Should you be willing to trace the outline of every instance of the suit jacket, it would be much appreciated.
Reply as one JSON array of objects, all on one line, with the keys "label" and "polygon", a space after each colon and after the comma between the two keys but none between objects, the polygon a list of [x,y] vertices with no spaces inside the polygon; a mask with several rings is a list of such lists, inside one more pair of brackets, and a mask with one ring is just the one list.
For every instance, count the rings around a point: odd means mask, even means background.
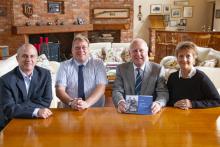
[{"label": "suit jacket", "polygon": [[0,91],[0,101],[3,109],[3,113],[6,119],[19,118],[29,118],[33,117],[32,115],[35,108],[42,108],[49,107],[52,99],[52,89],[51,76],[49,71],[40,67],[36,66],[35,67],[33,71],[33,75],[31,80],[29,90],[27,95],[27,93],[24,80],[19,70],[19,67],[14,68],[13,70],[1,77],[0,78],[0,82],[1,86]]},{"label": "suit jacket", "polygon": [[[165,106],[168,100],[169,96],[167,87],[165,81],[165,72],[163,68],[159,65],[155,63],[146,61],[145,70],[144,70],[142,83],[140,95],[153,95],[154,101],[155,101],[159,102],[161,106]],[[132,62],[128,62],[122,64],[117,67],[116,72],[116,79],[113,85],[113,91],[112,93],[114,105],[117,107],[120,100],[125,99],[126,94],[127,95],[135,95],[135,80],[133,63]]]}]

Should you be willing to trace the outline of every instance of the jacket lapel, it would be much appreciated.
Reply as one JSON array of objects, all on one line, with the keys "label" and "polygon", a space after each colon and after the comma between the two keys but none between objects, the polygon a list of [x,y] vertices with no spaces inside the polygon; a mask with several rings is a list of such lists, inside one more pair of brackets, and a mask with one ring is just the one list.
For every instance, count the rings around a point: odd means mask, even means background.
[{"label": "jacket lapel", "polygon": [[131,93],[134,94],[135,94],[135,85],[134,70],[133,64],[131,61],[130,63],[127,70],[127,77],[129,84],[130,86],[131,84]]},{"label": "jacket lapel", "polygon": [[147,88],[148,86],[152,86],[150,84],[150,78],[151,68],[149,62],[146,62],[144,71],[143,76],[142,84],[141,89],[141,93],[143,96],[145,92],[146,94]]},{"label": "jacket lapel", "polygon": [[30,85],[28,94],[28,98],[32,97],[30,96],[34,93],[38,80],[37,82],[38,76],[38,74],[34,68],[33,74]]}]

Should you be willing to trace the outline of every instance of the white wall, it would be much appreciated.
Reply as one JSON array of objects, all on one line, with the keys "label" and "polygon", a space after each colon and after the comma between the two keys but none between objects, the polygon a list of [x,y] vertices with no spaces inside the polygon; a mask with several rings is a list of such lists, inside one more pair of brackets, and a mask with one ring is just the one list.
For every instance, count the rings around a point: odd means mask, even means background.
[{"label": "white wall", "polygon": [[[134,21],[133,34],[134,38],[139,37],[143,38],[144,39],[149,43],[149,23],[148,16],[150,13],[150,5],[153,4],[170,4],[172,9],[172,7],[178,7],[173,5],[174,4],[174,0],[134,0]],[[209,21],[208,17],[209,13],[208,8],[208,2],[211,0],[189,0],[189,6],[192,6],[193,8],[193,17],[191,18],[187,18],[187,28],[185,28],[189,31],[201,31],[201,27],[204,25],[208,26]],[[138,16],[138,6],[141,5],[142,7],[142,12],[143,18],[142,16],[142,21],[138,21],[137,14]],[[218,31],[220,31],[220,19],[215,19],[214,26],[214,28]],[[220,9],[220,0],[216,0],[216,8]]]}]

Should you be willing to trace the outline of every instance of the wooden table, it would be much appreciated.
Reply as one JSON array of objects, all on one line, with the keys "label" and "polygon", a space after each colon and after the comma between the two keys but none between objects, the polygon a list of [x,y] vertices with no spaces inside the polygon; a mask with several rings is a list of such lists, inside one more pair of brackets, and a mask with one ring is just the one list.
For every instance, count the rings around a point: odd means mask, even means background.
[{"label": "wooden table", "polygon": [[200,147],[203,146],[220,146],[220,108],[203,109],[185,110],[187,111],[173,108],[166,108],[158,114],[154,115],[143,115],[121,114],[117,113],[113,107],[106,107],[104,108],[92,108],[82,112],[63,109],[54,109],[52,110],[54,114],[50,119],[13,119],[4,130],[0,133],[0,146],[9,147],[54,147],[61,146],[65,147],[72,146],[77,146],[82,147],[86,146],[93,147],[101,146],[106,147],[115,147],[119,146],[123,147],[127,146],[136,147],[147,147],[151,146],[155,147],[164,146],[172,147],[177,146],[189,147],[196,146]]}]

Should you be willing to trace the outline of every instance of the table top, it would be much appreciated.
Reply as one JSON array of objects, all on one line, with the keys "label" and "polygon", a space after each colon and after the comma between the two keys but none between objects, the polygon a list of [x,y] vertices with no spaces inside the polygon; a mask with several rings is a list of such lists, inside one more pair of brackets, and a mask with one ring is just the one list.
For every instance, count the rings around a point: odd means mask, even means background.
[{"label": "table top", "polygon": [[53,113],[53,116],[47,119],[13,119],[4,129],[0,134],[0,146],[9,147],[34,147],[51,146],[55,147],[62,146],[78,146],[82,147],[87,146],[93,147],[102,146],[108,147],[109,146],[113,147],[118,146],[133,146],[141,147],[152,146],[156,147],[163,146],[182,146],[186,147],[199,146],[197,147],[206,146],[220,146],[220,108],[200,109],[181,110],[174,108],[165,108],[159,113],[155,115],[145,115],[123,114],[117,113],[114,107],[105,107],[103,108],[90,108],[84,111],[75,111],[68,109],[52,109]]}]

